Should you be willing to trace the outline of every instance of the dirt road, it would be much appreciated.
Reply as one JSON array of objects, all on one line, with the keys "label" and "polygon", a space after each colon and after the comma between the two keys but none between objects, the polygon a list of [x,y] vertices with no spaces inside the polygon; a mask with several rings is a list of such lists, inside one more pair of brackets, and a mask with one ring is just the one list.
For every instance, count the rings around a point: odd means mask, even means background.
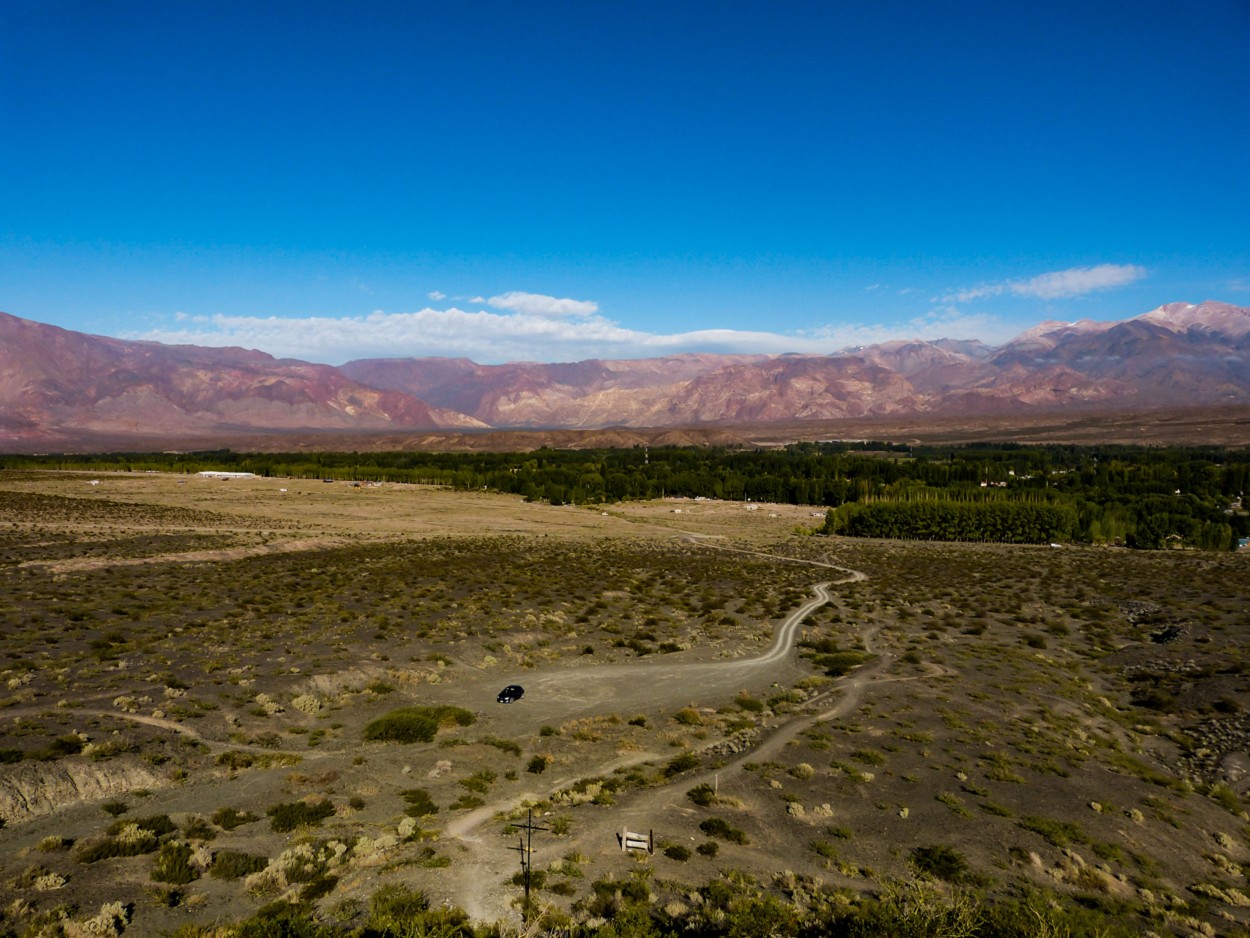
[{"label": "dirt road", "polygon": [[[573,670],[549,668],[526,676],[526,696],[521,703],[492,712],[490,722],[498,725],[503,718],[512,724],[512,733],[537,730],[538,725],[605,713],[709,705],[746,690],[757,690],[778,682],[787,682],[800,673],[795,661],[795,638],[805,618],[831,599],[830,588],[867,579],[863,573],[827,563],[795,561],[840,571],[842,578],[812,585],[812,597],[791,612],[777,629],[771,645],[758,656],[720,661],[676,663],[645,660]],[[518,867],[515,846],[482,830],[495,817],[528,801],[538,801],[581,778],[606,775],[626,765],[661,759],[672,753],[635,752],[600,765],[579,765],[577,777],[544,779],[544,790],[485,805],[451,822],[443,836],[460,843],[466,852],[453,867],[457,871],[456,901],[477,920],[497,920],[511,916],[515,889],[502,883]],[[837,701],[814,715],[809,711],[767,729],[759,745],[738,763],[781,745],[812,723],[850,711],[887,662],[879,661],[873,666],[857,671],[813,703]],[[655,816],[662,807],[683,798],[685,790],[705,779],[684,777],[672,784],[632,793],[594,829],[582,829],[576,841],[601,843],[610,838],[613,830],[634,817]]]}]

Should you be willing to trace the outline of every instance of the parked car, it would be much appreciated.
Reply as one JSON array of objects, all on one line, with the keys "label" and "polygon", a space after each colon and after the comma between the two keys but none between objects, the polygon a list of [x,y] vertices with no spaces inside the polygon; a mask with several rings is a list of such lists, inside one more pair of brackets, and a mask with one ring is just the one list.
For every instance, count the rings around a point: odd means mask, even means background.
[{"label": "parked car", "polygon": [[524,694],[524,690],[522,686],[516,684],[512,684],[503,688],[497,696],[497,702],[504,704],[508,704],[519,700]]}]

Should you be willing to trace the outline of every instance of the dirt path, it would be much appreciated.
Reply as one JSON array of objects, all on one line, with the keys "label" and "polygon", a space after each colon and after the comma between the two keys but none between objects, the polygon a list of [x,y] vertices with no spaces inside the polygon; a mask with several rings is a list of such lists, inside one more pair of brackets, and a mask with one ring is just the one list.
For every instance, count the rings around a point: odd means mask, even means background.
[{"label": "dirt path", "polygon": [[[528,694],[543,701],[545,710],[554,705],[565,720],[596,711],[606,698],[618,710],[679,706],[735,692],[743,685],[784,675],[794,653],[795,638],[802,623],[813,611],[831,600],[830,588],[866,580],[866,574],[830,563],[797,559],[792,562],[836,570],[845,576],[812,585],[812,597],[791,612],[777,629],[770,647],[755,657],[723,661],[690,663],[632,662],[571,671],[555,669],[528,679]],[[619,768],[663,758],[658,752],[635,752],[600,765],[579,767],[576,777],[548,780],[545,792],[530,792],[480,807],[451,822],[442,835],[465,850],[453,867],[458,873],[455,891],[458,903],[474,920],[498,920],[510,916],[514,890],[501,884],[518,865],[514,846],[481,834],[481,828],[503,813],[549,796],[582,777],[607,775]],[[858,704],[869,685],[878,680],[892,659],[882,658],[839,681],[836,687],[807,703],[808,707],[836,697],[835,705],[820,712],[795,717],[767,730],[759,745],[719,772],[774,752],[811,724],[850,713]],[[692,785],[712,780],[714,773],[623,796],[629,815],[651,815],[677,799]],[[580,832],[574,843],[601,843],[620,827],[620,811]],[[756,553],[707,543],[696,534],[687,539],[711,549]],[[876,631],[862,637],[870,652]]]},{"label": "dirt path", "polygon": [[89,557],[50,561],[30,561],[19,564],[19,568],[43,569],[53,573],[66,573],[117,567],[172,563],[212,563],[270,554],[301,552],[329,549],[351,543],[348,539],[335,537],[303,538],[251,546],[160,554],[144,557],[119,558],[113,557]]}]

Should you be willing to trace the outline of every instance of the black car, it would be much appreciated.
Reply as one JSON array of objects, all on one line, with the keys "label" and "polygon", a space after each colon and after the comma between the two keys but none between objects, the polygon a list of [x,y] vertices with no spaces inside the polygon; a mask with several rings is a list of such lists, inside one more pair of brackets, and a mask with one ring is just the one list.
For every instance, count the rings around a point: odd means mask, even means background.
[{"label": "black car", "polygon": [[512,684],[503,688],[497,696],[497,702],[504,704],[508,704],[519,700],[524,694],[524,689],[520,685]]}]

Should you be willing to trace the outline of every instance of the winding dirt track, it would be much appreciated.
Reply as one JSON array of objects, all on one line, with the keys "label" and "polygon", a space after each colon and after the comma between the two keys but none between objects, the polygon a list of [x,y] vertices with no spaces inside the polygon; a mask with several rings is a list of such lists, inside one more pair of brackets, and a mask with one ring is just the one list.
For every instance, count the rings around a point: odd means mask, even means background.
[{"label": "winding dirt track", "polygon": [[[867,579],[864,573],[820,561],[791,561],[843,572],[842,578],[812,585],[813,597],[792,611],[780,625],[769,648],[755,657],[696,663],[636,662],[573,670],[549,669],[527,678],[527,699],[541,701],[543,713],[558,713],[565,720],[604,711],[605,706],[617,711],[664,706],[675,708],[733,694],[746,686],[762,687],[776,679],[792,677],[795,638],[804,620],[815,610],[831,600],[830,588]],[[486,837],[481,828],[495,817],[528,801],[538,801],[582,778],[603,776],[628,765],[666,758],[661,752],[636,752],[599,765],[580,766],[576,776],[545,780],[545,791],[525,793],[505,801],[488,804],[451,821],[443,836],[460,844],[466,852],[452,867],[457,873],[456,901],[473,919],[490,921],[510,917],[515,890],[502,884],[517,868],[516,848],[494,836]],[[759,760],[817,721],[835,718],[854,709],[867,687],[889,663],[886,658],[841,679],[835,687],[807,704],[807,712],[773,727],[751,752],[717,771],[725,772],[750,759]],[[624,823],[656,815],[661,808],[677,802],[692,785],[712,780],[714,772],[695,778],[685,776],[674,783],[630,794],[593,829],[579,830],[578,842],[605,842]],[[836,698],[834,706],[812,715],[809,707]],[[870,651],[875,634],[862,636]],[[706,543],[709,549],[731,550]]]}]

